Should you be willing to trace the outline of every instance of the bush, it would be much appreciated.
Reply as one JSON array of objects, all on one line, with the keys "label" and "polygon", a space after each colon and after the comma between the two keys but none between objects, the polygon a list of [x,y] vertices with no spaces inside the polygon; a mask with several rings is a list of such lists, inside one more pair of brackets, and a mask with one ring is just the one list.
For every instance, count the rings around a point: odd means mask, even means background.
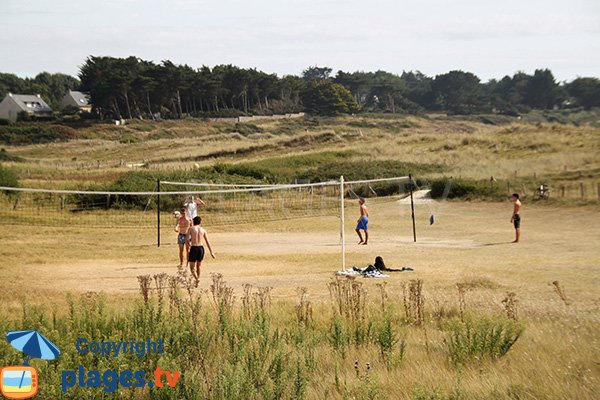
[{"label": "bush", "polygon": [[17,121],[21,121],[25,122],[33,120],[32,119],[30,115],[30,114],[25,111],[20,111],[17,115]]},{"label": "bush", "polygon": [[[500,182],[491,183],[486,180],[473,180],[461,179],[443,178],[441,179],[433,180],[430,184],[432,198],[436,199],[440,199],[444,197],[445,191],[448,190],[447,199],[456,199],[458,198],[467,200],[480,199],[485,199],[500,200],[506,197],[505,192],[500,188],[505,186]],[[450,185],[449,190],[447,188],[448,183]]]},{"label": "bush", "polygon": [[264,131],[262,128],[256,125],[249,123],[236,123],[234,127],[233,127],[228,131],[232,132],[236,132],[239,133],[244,136],[248,136],[255,133],[263,133]]},{"label": "bush", "polygon": [[128,144],[137,143],[141,140],[137,137],[129,134],[125,134],[127,135],[124,135],[119,138],[119,142],[122,144]]},{"label": "bush", "polygon": [[0,118],[0,126],[7,126],[11,124],[11,123],[8,119]]},{"label": "bush", "polygon": [[[381,178],[403,176],[407,176],[411,173],[417,175],[422,175],[429,172],[439,172],[442,166],[429,164],[420,164],[405,162],[394,160],[380,160],[376,161],[360,160],[352,160],[350,161],[340,161],[319,165],[300,176],[302,178],[309,178],[312,182],[324,181],[334,179],[338,179],[342,174],[346,180],[374,179]],[[395,189],[399,189],[397,183]]]},{"label": "bush", "polygon": [[20,123],[8,126],[0,126],[0,142],[11,145],[42,144],[57,141],[65,141],[77,138],[78,136],[77,130],[65,125],[60,124],[38,123]]},{"label": "bush", "polygon": [[0,186],[9,187],[18,187],[19,185],[18,179],[16,174],[11,170],[5,167],[0,164]]},{"label": "bush", "polygon": [[451,326],[449,335],[446,341],[448,346],[450,360],[455,364],[478,360],[480,361],[486,358],[493,360],[498,359],[506,354],[519,338],[523,332],[524,328],[514,321],[508,320],[500,320],[496,321],[488,319],[483,319],[476,321],[467,320],[464,324],[458,322]]}]

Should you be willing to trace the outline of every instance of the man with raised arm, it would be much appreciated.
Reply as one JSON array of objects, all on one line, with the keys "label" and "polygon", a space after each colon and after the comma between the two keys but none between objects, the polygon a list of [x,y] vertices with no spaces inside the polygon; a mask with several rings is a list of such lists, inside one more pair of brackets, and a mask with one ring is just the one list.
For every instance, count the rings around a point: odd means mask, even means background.
[{"label": "man with raised arm", "polygon": [[514,204],[513,213],[510,221],[514,224],[515,232],[515,239],[512,243],[518,243],[520,239],[520,228],[521,218],[520,214],[522,206],[522,204],[519,198],[519,193],[513,193],[512,200]]},{"label": "man with raised arm", "polygon": [[197,211],[199,206],[203,206],[205,205],[204,201],[200,198],[199,197],[195,197],[192,195],[188,195],[183,205],[186,208],[188,217],[192,220],[198,215]]},{"label": "man with raised arm", "polygon": [[201,227],[201,218],[197,215],[193,220],[193,225],[188,230],[188,234],[186,237],[186,243],[191,245],[188,257],[188,261],[192,275],[196,280],[195,284],[198,288],[199,282],[201,264],[203,260],[205,252],[202,242],[204,241],[209,250],[211,257],[216,258],[208,238],[206,230]]},{"label": "man with raised arm", "polygon": [[[358,244],[368,245],[368,223],[369,221],[368,216],[369,216],[367,207],[365,203],[365,199],[361,197],[359,200],[360,217],[357,221],[356,232],[360,240]],[[364,238],[364,242],[360,230],[364,230],[365,237]]]}]

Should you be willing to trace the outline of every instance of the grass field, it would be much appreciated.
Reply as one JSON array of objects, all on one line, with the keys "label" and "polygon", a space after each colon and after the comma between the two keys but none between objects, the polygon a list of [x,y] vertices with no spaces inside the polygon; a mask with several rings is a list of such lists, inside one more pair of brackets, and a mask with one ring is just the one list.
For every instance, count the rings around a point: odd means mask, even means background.
[{"label": "grass field", "polygon": [[[510,202],[433,201],[416,204],[418,242],[413,244],[409,205],[404,201],[370,202],[370,245],[357,247],[353,227],[358,213],[353,200],[346,203],[347,266],[367,266],[380,254],[390,267],[412,266],[414,271],[391,273],[388,279],[335,280],[334,272],[340,268],[339,219],[335,216],[213,227],[207,226],[218,258],[204,263],[199,290],[191,289],[180,275],[177,294],[171,293],[164,274],[176,275],[178,262],[175,235],[168,227],[162,230],[163,244],[157,249],[153,229],[116,229],[74,225],[67,227],[13,225],[4,219],[0,225],[0,298],[2,302],[0,330],[38,328],[64,351],[57,362],[31,361],[39,370],[41,398],[188,398],[493,399],[595,399],[600,389],[600,290],[600,217],[595,186],[598,179],[600,131],[590,126],[540,125],[491,126],[473,122],[410,118],[392,122],[375,118],[362,120],[321,120],[319,125],[268,121],[256,124],[260,129],[236,136],[233,125],[176,123],[127,127],[128,133],[144,140],[123,144],[105,132],[83,132],[91,138],[62,143],[5,147],[8,153],[26,159],[5,163],[18,172],[22,186],[76,187],[90,184],[110,184],[131,170],[126,164],[146,161],[148,172],[197,171],[192,163],[208,168],[260,171],[273,178],[290,179],[294,170],[317,174],[339,165],[389,160],[421,168],[427,179],[450,175],[472,180],[495,178],[532,191],[537,180],[550,179],[549,185],[573,185],[570,197],[541,203],[525,191],[522,243],[511,245]],[[171,389],[122,389],[110,395],[99,389],[73,388],[62,394],[60,372],[81,365],[88,369],[152,369],[155,365],[182,370],[183,384]],[[164,337],[168,344],[164,356],[104,358],[78,355],[73,346],[79,336],[97,340]],[[0,363],[18,366],[21,356],[4,341],[0,344]],[[140,276],[152,277],[147,302],[140,292]],[[390,174],[405,167],[393,163],[376,165]],[[581,181],[586,184],[585,197],[577,200]],[[437,217],[435,225],[428,225],[431,212]],[[161,129],[174,139],[158,138]]]}]

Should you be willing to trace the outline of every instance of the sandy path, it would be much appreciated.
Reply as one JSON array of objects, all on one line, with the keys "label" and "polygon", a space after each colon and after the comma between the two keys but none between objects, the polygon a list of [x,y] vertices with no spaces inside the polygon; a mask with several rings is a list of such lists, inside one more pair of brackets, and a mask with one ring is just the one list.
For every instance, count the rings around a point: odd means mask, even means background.
[{"label": "sandy path", "polygon": [[[371,243],[367,246],[357,246],[353,226],[356,217],[348,210],[347,230],[347,264],[364,266],[373,262],[376,255],[382,255],[388,264],[395,266],[411,265],[415,272],[397,274],[387,280],[391,288],[400,285],[400,281],[419,277],[434,286],[452,287],[459,280],[482,277],[502,285],[518,287],[527,282],[543,285],[558,278],[596,297],[589,288],[600,283],[600,213],[588,208],[558,209],[526,206],[523,219],[523,243],[516,245],[509,244],[513,234],[510,222],[510,204],[456,203],[419,204],[417,208],[418,243],[413,243],[408,206],[397,202],[374,205],[371,209]],[[20,282],[27,278],[27,292],[36,293],[102,291],[118,294],[136,293],[138,289],[137,275],[175,273],[178,262],[174,235],[164,234],[166,243],[159,248],[153,245],[155,232],[59,230],[44,230],[30,238],[37,245],[33,248],[19,236],[12,235],[9,227],[1,226],[0,271],[4,277],[0,284],[0,289],[17,294],[22,292]],[[235,287],[238,295],[243,284],[273,287],[273,297],[295,297],[296,287],[305,286],[317,297],[327,297],[326,285],[340,267],[339,222],[334,218],[266,223],[256,227],[245,225],[235,232],[209,231],[217,254],[217,260],[207,259],[202,270],[201,288],[210,287],[209,273],[214,272],[222,273],[229,284]],[[430,227],[428,215],[433,211],[436,215],[436,223]]]}]

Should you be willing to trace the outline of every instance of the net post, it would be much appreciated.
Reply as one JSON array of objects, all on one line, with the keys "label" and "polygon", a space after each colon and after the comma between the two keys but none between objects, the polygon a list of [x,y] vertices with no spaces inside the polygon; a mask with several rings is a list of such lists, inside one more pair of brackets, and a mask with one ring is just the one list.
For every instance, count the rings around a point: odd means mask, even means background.
[{"label": "net post", "polygon": [[409,174],[409,190],[410,192],[411,210],[412,225],[413,231],[413,239],[415,243],[417,240],[416,233],[415,214],[414,210],[413,191],[413,181],[412,176],[413,175]]},{"label": "net post", "polygon": [[161,190],[160,179],[157,179],[157,247],[160,247],[160,211],[161,213],[160,206],[160,192]]},{"label": "net post", "polygon": [[345,226],[344,221],[345,217],[344,202],[344,179],[343,174],[340,178],[340,226],[341,248],[341,255],[342,271],[346,271],[345,264],[345,235],[344,228]]}]

